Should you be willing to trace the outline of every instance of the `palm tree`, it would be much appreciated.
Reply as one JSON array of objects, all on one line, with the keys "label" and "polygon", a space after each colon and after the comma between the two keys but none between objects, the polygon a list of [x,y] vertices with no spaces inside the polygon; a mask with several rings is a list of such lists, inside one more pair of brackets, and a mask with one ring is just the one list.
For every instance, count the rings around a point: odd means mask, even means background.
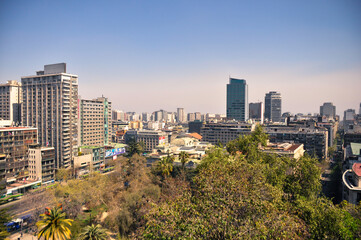
[{"label": "palm tree", "polygon": [[189,154],[187,152],[183,151],[181,151],[179,155],[180,160],[182,165],[182,168],[184,168],[186,164],[189,160]]},{"label": "palm tree", "polygon": [[170,175],[170,174],[173,170],[173,167],[174,157],[169,155],[169,152],[168,155],[160,160],[158,163],[158,165],[164,177]]},{"label": "palm tree", "polygon": [[71,232],[70,229],[73,220],[69,219],[66,219],[66,215],[63,211],[62,213],[62,209],[61,205],[59,205],[51,209],[47,208],[45,213],[40,215],[43,219],[37,222],[36,224],[39,230],[38,236],[39,240],[42,236],[46,240],[63,240],[70,239]]},{"label": "palm tree", "polygon": [[93,224],[89,226],[86,226],[80,234],[79,236],[79,240],[104,240],[108,239],[108,236],[105,229],[100,226],[102,225],[97,224],[96,226]]}]

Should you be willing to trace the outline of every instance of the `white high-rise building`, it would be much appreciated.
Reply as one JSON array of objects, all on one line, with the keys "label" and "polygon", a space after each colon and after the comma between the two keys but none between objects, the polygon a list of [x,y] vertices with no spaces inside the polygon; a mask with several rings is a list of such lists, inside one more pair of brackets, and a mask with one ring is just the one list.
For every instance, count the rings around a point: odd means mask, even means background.
[{"label": "white high-rise building", "polygon": [[177,122],[182,123],[186,122],[186,115],[184,111],[184,108],[177,108]]},{"label": "white high-rise building", "polygon": [[11,121],[12,124],[19,125],[21,121],[21,104],[22,100],[21,89],[21,83],[20,83],[16,81],[9,81],[5,84],[0,84],[0,120],[7,120]]},{"label": "white high-rise building", "polygon": [[77,155],[78,124],[77,126],[78,114],[77,102],[78,100],[78,76],[72,74],[66,73],[66,63],[57,64],[45,65],[43,71],[38,71],[36,75],[23,77],[21,78],[23,93],[22,116],[22,124],[26,126],[32,126],[38,128],[38,141],[43,146],[51,146],[55,148],[55,168],[65,167],[66,168],[71,166],[73,157]]}]

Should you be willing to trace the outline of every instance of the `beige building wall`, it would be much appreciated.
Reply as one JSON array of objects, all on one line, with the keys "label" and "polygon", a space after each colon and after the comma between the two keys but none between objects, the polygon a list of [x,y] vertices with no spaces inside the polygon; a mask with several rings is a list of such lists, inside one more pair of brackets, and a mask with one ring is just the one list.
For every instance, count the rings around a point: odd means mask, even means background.
[{"label": "beige building wall", "polygon": [[42,182],[46,182],[52,180],[54,180],[55,176],[55,151],[53,147],[31,147],[29,148],[28,157],[29,163],[28,168],[29,174],[29,178],[36,181],[41,180]]},{"label": "beige building wall", "polygon": [[95,99],[91,100],[87,100],[83,99],[79,100],[79,108],[80,112],[79,123],[79,140],[80,146],[102,146],[107,145],[111,142],[112,126],[111,127],[112,117],[111,104],[107,98],[102,97]]},{"label": "beige building wall", "polygon": [[9,81],[5,84],[0,84],[0,119],[6,120],[10,120],[13,124],[20,124],[21,118],[21,104],[22,100],[21,87],[21,83],[11,80],[13,81]]},{"label": "beige building wall", "polygon": [[32,76],[22,77],[23,98],[22,111],[22,124],[26,126],[33,126],[38,128],[38,135],[39,143],[43,146],[52,146],[55,148],[56,160],[56,168],[64,167],[66,168],[71,166],[73,157],[77,154],[78,137],[77,122],[78,114],[77,110],[78,92],[78,76],[66,73],[64,64],[44,65],[44,71],[38,71],[36,76]]}]

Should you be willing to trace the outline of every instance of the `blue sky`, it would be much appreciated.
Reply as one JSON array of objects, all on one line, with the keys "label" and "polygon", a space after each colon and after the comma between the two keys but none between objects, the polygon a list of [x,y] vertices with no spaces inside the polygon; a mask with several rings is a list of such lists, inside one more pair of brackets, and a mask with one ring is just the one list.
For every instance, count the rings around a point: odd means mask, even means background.
[{"label": "blue sky", "polygon": [[178,107],[184,107],[187,112],[195,111],[225,113],[226,86],[229,76],[246,79],[249,86],[249,102],[264,101],[264,94],[269,91],[280,91],[283,98],[283,111],[310,113],[318,112],[322,102],[333,101],[339,115],[347,108],[358,108],[361,101],[361,0],[268,1],[156,1],[84,1],[0,0],[0,82],[19,80],[21,76],[31,75],[42,68],[44,64],[67,62],[68,72],[79,75],[79,94],[84,98],[94,98],[103,94],[113,102],[113,108],[129,111],[150,112],[161,108],[173,112]]}]

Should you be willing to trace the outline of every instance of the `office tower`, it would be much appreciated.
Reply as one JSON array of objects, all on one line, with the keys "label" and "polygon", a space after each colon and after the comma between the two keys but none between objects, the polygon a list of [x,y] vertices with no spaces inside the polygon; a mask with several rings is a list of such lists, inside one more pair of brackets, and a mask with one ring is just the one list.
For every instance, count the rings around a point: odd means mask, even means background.
[{"label": "office tower", "polygon": [[184,108],[177,108],[177,122],[182,123],[186,122],[186,115],[184,111]]},{"label": "office tower", "polygon": [[0,179],[6,177],[8,178],[12,177],[16,177],[19,181],[26,177],[25,171],[28,167],[28,149],[30,145],[37,143],[37,129],[28,127],[0,127]]},{"label": "office tower", "polygon": [[142,121],[145,122],[151,121],[151,114],[145,112],[143,113],[142,114]]},{"label": "office tower", "polygon": [[355,120],[355,110],[353,109],[348,109],[344,111],[344,121],[351,121]]},{"label": "office tower", "polygon": [[321,116],[325,116],[327,117],[334,118],[335,120],[336,114],[336,108],[333,104],[332,102],[328,102],[324,103],[321,107],[320,105],[320,114]]},{"label": "office tower", "polygon": [[202,116],[200,112],[196,112],[194,113],[195,115],[195,120],[201,121],[202,120]]},{"label": "office tower", "polygon": [[263,123],[264,116],[263,103],[261,102],[257,102],[259,103],[250,103],[249,106],[249,119],[252,119],[260,122]]},{"label": "office tower", "polygon": [[7,120],[9,120],[12,124],[17,125],[19,125],[21,121],[21,102],[22,98],[21,91],[21,83],[20,83],[16,81],[9,81],[5,84],[0,84],[0,119]]},{"label": "office tower", "polygon": [[265,112],[264,117],[270,122],[280,122],[281,120],[282,109],[281,100],[281,94],[274,91],[270,91],[272,92],[267,93],[265,97]]},{"label": "office tower", "polygon": [[361,104],[360,102],[359,115],[361,115]]},{"label": "office tower", "polygon": [[195,113],[188,113],[187,117],[188,121],[195,121],[195,116],[196,118]]},{"label": "office tower", "polygon": [[38,71],[35,76],[22,77],[23,98],[22,111],[22,124],[26,126],[32,126],[38,128],[38,140],[40,145],[45,146],[51,146],[55,148],[55,168],[63,167],[67,168],[71,166],[73,156],[77,156],[78,112],[77,106],[78,96],[78,76],[72,74],[66,73],[66,63],[57,64],[45,65],[43,71]]},{"label": "office tower", "polygon": [[122,112],[124,111],[116,110],[112,110],[112,120],[115,121],[126,121],[126,113]]},{"label": "office tower", "polygon": [[234,119],[240,121],[246,121],[248,118],[248,85],[246,84],[246,80],[242,79],[238,79],[230,78],[229,80],[229,84],[227,84],[227,118],[230,119]]},{"label": "office tower", "polygon": [[106,97],[101,97],[91,100],[79,99],[79,103],[78,136],[78,146],[102,146],[109,145],[111,141],[112,132],[111,127],[112,127],[111,112],[111,101],[110,103]]}]

